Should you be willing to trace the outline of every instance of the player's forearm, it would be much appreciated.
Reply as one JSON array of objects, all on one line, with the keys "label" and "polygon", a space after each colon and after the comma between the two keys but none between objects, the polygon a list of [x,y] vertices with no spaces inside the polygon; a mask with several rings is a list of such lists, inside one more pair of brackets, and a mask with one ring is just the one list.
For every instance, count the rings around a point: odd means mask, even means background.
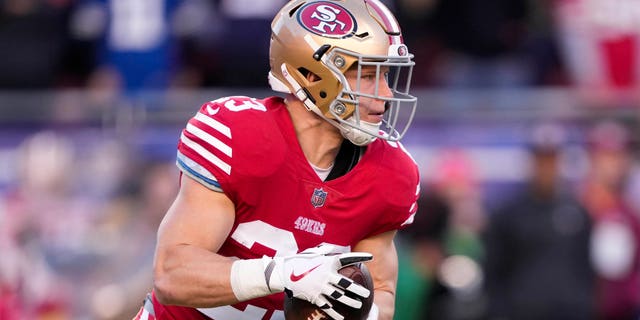
[{"label": "player's forearm", "polygon": [[395,295],[391,292],[384,290],[375,290],[374,297],[374,302],[379,309],[378,320],[392,320],[394,315],[395,299]]},{"label": "player's forearm", "polygon": [[164,248],[159,247],[156,257],[154,275],[154,289],[157,297],[161,303],[165,304],[195,307],[212,307],[236,303],[237,300],[232,290],[229,279],[230,271],[233,260],[213,253],[204,249],[188,245],[173,245]]}]

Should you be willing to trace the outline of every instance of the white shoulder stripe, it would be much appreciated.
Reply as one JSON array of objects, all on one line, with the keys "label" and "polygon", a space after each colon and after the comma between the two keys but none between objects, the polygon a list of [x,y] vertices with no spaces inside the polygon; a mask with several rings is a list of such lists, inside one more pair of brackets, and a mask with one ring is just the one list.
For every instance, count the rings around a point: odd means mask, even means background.
[{"label": "white shoulder stripe", "polygon": [[401,225],[402,226],[409,225],[413,223],[415,217],[415,213],[411,214]]},{"label": "white shoulder stripe", "polygon": [[410,153],[404,146],[402,143],[398,142],[398,146],[399,145],[401,150],[417,165],[417,162]]},{"label": "white shoulder stripe", "polygon": [[209,144],[225,154],[230,157],[232,156],[232,148],[227,145],[218,139],[208,133],[197,127],[189,123],[185,126],[187,131],[193,134],[197,137],[203,140]]},{"label": "white shoulder stripe", "polygon": [[200,145],[186,137],[183,133],[181,136],[181,141],[187,146],[196,152],[201,156],[206,159],[226,173],[230,174],[231,170],[231,166],[210,152]]},{"label": "white shoulder stripe", "polygon": [[216,120],[202,113],[198,112],[194,118],[199,121],[216,130],[229,138],[231,138],[231,133],[230,128]]}]

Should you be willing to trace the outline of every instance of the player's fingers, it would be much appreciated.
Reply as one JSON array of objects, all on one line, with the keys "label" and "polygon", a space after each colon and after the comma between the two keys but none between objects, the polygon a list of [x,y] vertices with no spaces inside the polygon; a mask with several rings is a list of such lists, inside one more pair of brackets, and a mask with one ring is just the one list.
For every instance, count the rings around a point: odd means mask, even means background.
[{"label": "player's fingers", "polygon": [[314,302],[318,307],[319,305],[320,309],[332,318],[336,320],[343,320],[344,318],[343,316],[336,312],[333,308],[331,303],[323,296],[319,296]]},{"label": "player's fingers", "polygon": [[331,307],[326,308],[322,308],[321,306],[322,311],[324,312],[333,319],[336,320],[344,320],[344,317],[341,315]]},{"label": "player's fingers", "polygon": [[361,262],[369,261],[373,259],[373,258],[372,254],[364,252],[352,252],[348,253],[344,253],[339,255],[338,260],[340,264],[341,268],[342,267],[350,265]]},{"label": "player's fingers", "polygon": [[356,309],[360,309],[362,306],[362,302],[356,299],[351,298],[345,295],[343,290],[334,287],[328,286],[323,290],[323,294],[324,294],[339,302]]},{"label": "player's fingers", "polygon": [[353,293],[364,298],[368,298],[370,294],[370,290],[356,283],[352,280],[338,274],[333,274],[331,277],[330,282],[336,286],[345,290]]}]

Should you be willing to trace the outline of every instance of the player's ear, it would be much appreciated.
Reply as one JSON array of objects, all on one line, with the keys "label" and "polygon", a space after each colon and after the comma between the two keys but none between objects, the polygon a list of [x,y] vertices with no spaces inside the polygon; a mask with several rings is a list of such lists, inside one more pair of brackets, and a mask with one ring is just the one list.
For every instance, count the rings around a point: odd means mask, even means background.
[{"label": "player's ear", "polygon": [[306,70],[305,70],[306,72],[305,77],[308,82],[311,83],[321,80],[321,77],[320,77],[314,73],[310,71]]}]

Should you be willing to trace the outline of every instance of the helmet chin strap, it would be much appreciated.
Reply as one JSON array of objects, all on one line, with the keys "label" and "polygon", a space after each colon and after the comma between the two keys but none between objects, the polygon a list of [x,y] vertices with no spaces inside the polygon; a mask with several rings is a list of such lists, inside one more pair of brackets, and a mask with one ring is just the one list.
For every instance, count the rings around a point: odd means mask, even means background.
[{"label": "helmet chin strap", "polygon": [[[347,139],[357,146],[365,146],[376,140],[377,137],[374,136],[354,127],[340,125],[339,128],[343,137]],[[372,123],[360,120],[360,126],[364,128],[368,131],[375,132],[379,130],[381,123]],[[344,121],[353,123],[353,116]]]},{"label": "helmet chin strap", "polygon": [[[338,128],[342,136],[357,146],[365,146],[376,140],[377,137],[357,128],[354,115],[343,121],[346,121],[354,126],[344,125],[335,120],[327,118],[315,104],[309,98],[306,93],[302,88],[293,78],[288,72],[285,64],[281,64],[281,68],[283,76],[295,91],[291,92],[282,82],[270,74],[270,83],[273,89],[278,89],[287,88],[287,90],[277,90],[283,92],[288,92],[294,94],[298,99],[302,101],[306,108],[319,116],[337,128]],[[360,126],[370,132],[377,132],[382,122],[376,123],[372,123],[364,121],[359,121]],[[276,81],[279,83],[274,83]]]}]

